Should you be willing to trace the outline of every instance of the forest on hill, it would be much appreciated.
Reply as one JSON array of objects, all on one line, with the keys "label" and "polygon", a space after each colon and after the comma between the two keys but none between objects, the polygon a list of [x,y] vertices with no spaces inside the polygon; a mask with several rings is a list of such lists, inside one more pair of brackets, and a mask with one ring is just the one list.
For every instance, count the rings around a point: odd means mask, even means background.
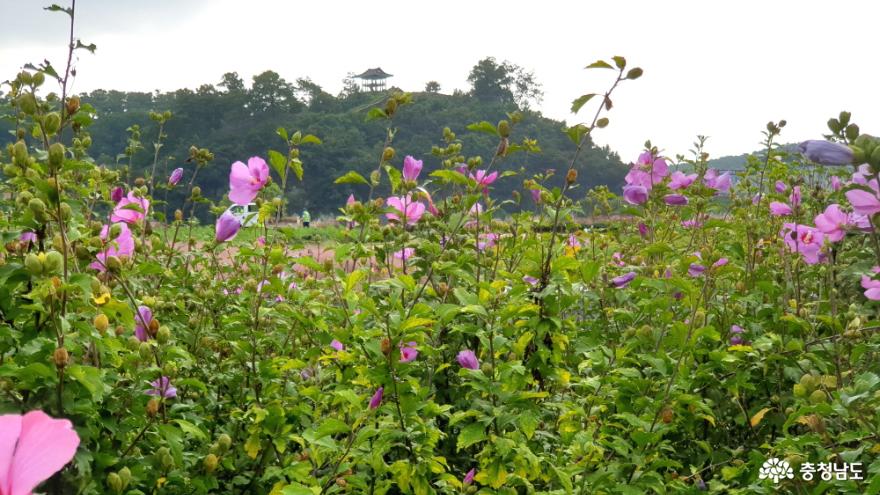
[{"label": "forest on hill", "polygon": [[[392,88],[384,92],[364,92],[350,76],[340,94],[332,95],[306,77],[289,82],[274,71],[266,71],[253,77],[249,86],[235,71],[224,74],[218,84],[205,84],[197,88],[155,93],[96,90],[79,95],[85,108],[94,107],[93,123],[88,129],[93,138],[88,154],[100,164],[123,169],[131,163],[131,179],[150,173],[160,125],[150,114],[170,111],[172,116],[164,125],[164,137],[156,172],[158,183],[174,168],[183,167],[187,181],[194,167],[187,162],[190,147],[206,148],[214,154],[214,161],[198,174],[204,198],[221,201],[228,187],[229,164],[256,155],[266,157],[270,148],[286,153],[286,144],[275,132],[280,127],[317,136],[323,143],[301,147],[301,157],[305,173],[302,181],[287,185],[288,212],[308,208],[314,213],[335,213],[350,193],[363,193],[367,186],[334,185],[334,180],[352,169],[366,176],[375,168],[386,134],[386,121],[367,121],[369,109],[383,105]],[[522,121],[512,129],[511,143],[520,142],[525,138],[537,140],[541,153],[519,153],[508,156],[501,169],[520,172],[523,179],[548,169],[566,170],[576,147],[562,131],[565,123],[544,117],[530,108],[541,99],[541,88],[533,74],[509,62],[498,62],[491,57],[478,61],[469,75],[470,90],[443,94],[438,84],[430,81],[422,91],[413,92],[412,104],[399,109],[392,124],[398,129],[393,142],[400,163],[407,154],[424,160],[427,173],[440,167],[441,160],[431,155],[433,145],[444,145],[441,130],[447,126],[461,143],[464,157],[482,156],[487,162],[494,154],[498,139],[488,134],[466,130],[468,125],[484,121],[495,123],[512,112],[521,112]],[[582,187],[575,195],[597,185],[619,186],[626,171],[619,156],[606,147],[600,149],[590,142],[576,163]],[[497,184],[499,198],[510,199],[512,191],[521,188],[521,180],[512,177]],[[7,115],[0,123],[4,145],[14,139],[15,115]],[[169,196],[170,207],[180,203],[183,198],[173,190]],[[563,178],[555,175],[548,183],[560,185]],[[207,221],[207,211],[200,212]]]}]

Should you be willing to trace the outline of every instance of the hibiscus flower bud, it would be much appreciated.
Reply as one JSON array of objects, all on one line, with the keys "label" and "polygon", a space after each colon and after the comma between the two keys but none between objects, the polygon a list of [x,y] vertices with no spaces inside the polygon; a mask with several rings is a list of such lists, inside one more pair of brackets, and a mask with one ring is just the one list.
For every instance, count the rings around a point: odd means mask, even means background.
[{"label": "hibiscus flower bud", "polygon": [[380,348],[383,354],[387,356],[390,354],[392,346],[390,340],[386,337],[387,338],[383,338],[380,344]]},{"label": "hibiscus flower bud", "polygon": [[146,412],[149,417],[154,417],[158,413],[159,407],[159,401],[155,398],[151,398],[148,402],[146,408]]},{"label": "hibiscus flower bud", "polygon": [[497,128],[499,135],[503,138],[508,138],[510,134],[510,126],[508,120],[502,120],[498,122]]},{"label": "hibiscus flower bud", "polygon": [[147,328],[149,334],[154,337],[157,335],[159,328],[159,321],[154,318],[149,321],[148,330]]},{"label": "hibiscus flower bud", "polygon": [[141,358],[146,361],[152,359],[152,350],[150,345],[146,342],[140,342],[138,347],[138,351]]},{"label": "hibiscus flower bud", "polygon": [[[56,112],[49,112],[43,119],[43,128],[46,135],[51,136],[57,133],[61,125],[61,116]],[[51,146],[50,151],[51,153]]]},{"label": "hibiscus flower bud", "polygon": [[335,481],[337,485],[343,488],[347,486],[347,482],[344,478],[340,477],[335,479]]},{"label": "hibiscus flower bud", "polygon": [[232,442],[230,435],[224,433],[219,436],[217,442],[220,447],[224,452],[230,450]]},{"label": "hibiscus flower bud", "polygon": [[27,115],[31,115],[35,113],[37,108],[37,102],[35,97],[33,93],[24,93],[18,97],[16,102],[20,110]]},{"label": "hibiscus flower bud", "polygon": [[26,257],[24,263],[27,270],[32,276],[38,276],[42,273],[43,269],[43,265],[38,255],[33,253],[29,253]]},{"label": "hibiscus flower bud", "polygon": [[43,266],[44,272],[51,275],[60,273],[60,272],[63,267],[63,258],[62,254],[57,251],[50,251],[46,256]]},{"label": "hibiscus flower bud", "polygon": [[183,220],[183,213],[180,209],[176,209],[174,213],[174,220],[179,222]]},{"label": "hibiscus flower bud", "polygon": [[107,485],[117,494],[121,494],[124,488],[123,482],[120,476],[114,472],[110,472],[107,477]]},{"label": "hibiscus flower bud", "polygon": [[389,117],[393,116],[398,106],[398,103],[396,99],[392,97],[387,100],[385,110],[386,115]]},{"label": "hibiscus flower bud", "polygon": [[573,169],[570,169],[567,174],[566,177],[566,182],[570,185],[574,183],[577,179],[578,174],[577,170]]},{"label": "hibiscus flower bud", "polygon": [[93,321],[93,324],[96,330],[103,335],[109,327],[109,320],[107,316],[103,313],[96,316]]},{"label": "hibiscus flower bud", "polygon": [[383,161],[388,161],[392,160],[395,155],[395,151],[394,148],[390,147],[386,147],[383,151],[382,158]]},{"label": "hibiscus flower bud", "polygon": [[212,473],[216,470],[219,461],[217,456],[214,454],[208,454],[204,459],[203,464],[204,470],[205,468],[206,473]]},{"label": "hibiscus flower bud", "polygon": [[124,332],[125,334],[125,327],[121,325],[117,325],[114,330],[114,334],[117,336],[121,336]]},{"label": "hibiscus flower bud", "polygon": [[[169,341],[171,336],[170,330],[167,326],[161,325],[156,333],[156,340],[161,344],[165,344]],[[154,323],[157,320],[153,320]],[[152,321],[151,324],[152,327]]]},{"label": "hibiscus flower bud", "polygon": [[68,115],[73,115],[79,110],[80,106],[80,98],[77,96],[72,96],[68,98],[66,104],[66,108]]},{"label": "hibiscus flower bud", "polygon": [[191,193],[192,199],[198,199],[201,195],[201,188],[198,186],[194,186]]},{"label": "hibiscus flower bud", "polygon": [[122,263],[120,259],[116,256],[110,255],[112,256],[107,256],[106,261],[106,266],[109,271],[113,273],[118,273],[122,267]]},{"label": "hibiscus flower bud", "polygon": [[56,367],[60,369],[65,367],[69,362],[69,354],[67,350],[63,347],[58,347],[54,352],[53,356]]}]

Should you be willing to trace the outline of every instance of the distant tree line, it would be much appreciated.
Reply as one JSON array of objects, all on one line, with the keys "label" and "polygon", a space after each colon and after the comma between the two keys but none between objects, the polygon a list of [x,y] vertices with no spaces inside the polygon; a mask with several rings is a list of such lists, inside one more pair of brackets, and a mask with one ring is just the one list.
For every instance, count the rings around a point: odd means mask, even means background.
[{"label": "distant tree line", "polygon": [[[228,188],[229,164],[256,155],[265,157],[270,149],[286,152],[285,144],[275,132],[279,126],[318,136],[324,143],[303,148],[300,156],[305,170],[304,180],[287,187],[288,211],[298,211],[306,206],[314,213],[333,213],[352,192],[357,196],[366,192],[357,185],[335,185],[333,180],[352,169],[366,176],[374,169],[385,138],[384,123],[364,119],[371,108],[384,104],[386,94],[362,92],[349,75],[341,92],[333,96],[307,77],[290,82],[271,70],[254,76],[249,86],[235,71],[223,74],[218,83],[166,92],[127,92],[100,89],[80,95],[83,103],[93,106],[97,114],[91,126],[92,143],[90,154],[97,162],[112,167],[132,166],[130,177],[142,176],[150,171],[159,124],[149,118],[150,112],[170,111],[174,116],[164,125],[165,140],[157,170],[157,181],[163,180],[175,167],[184,167],[187,180],[193,169],[186,161],[190,146],[209,149],[216,157],[210,166],[200,172],[198,182],[205,197],[220,201]],[[485,120],[494,123],[513,110],[523,112],[524,120],[513,129],[512,140],[536,139],[542,151],[538,154],[517,153],[503,162],[502,169],[523,173],[496,183],[496,197],[508,199],[514,190],[522,190],[522,180],[547,169],[566,170],[575,146],[562,131],[564,123],[546,118],[532,109],[544,95],[533,74],[510,62],[498,62],[491,57],[478,61],[469,75],[470,90],[443,94],[437,81],[428,82],[424,92],[414,93],[413,104],[402,108],[394,118],[396,163],[409,154],[425,161],[425,175],[440,166],[440,159],[431,155],[432,145],[441,145],[443,128],[448,126],[462,143],[464,156],[482,155],[487,162],[494,153],[498,140],[494,136],[466,130],[467,125]],[[578,163],[580,193],[595,185],[619,186],[626,170],[616,152],[590,145],[581,154]],[[14,117],[7,115],[0,123],[0,144],[14,140]],[[125,154],[132,151],[132,131],[139,133],[140,148],[130,157]],[[181,202],[183,198],[173,192],[169,195],[170,209]],[[9,114],[9,103],[4,99],[1,114]],[[556,175],[550,182],[560,184],[563,178]]]}]

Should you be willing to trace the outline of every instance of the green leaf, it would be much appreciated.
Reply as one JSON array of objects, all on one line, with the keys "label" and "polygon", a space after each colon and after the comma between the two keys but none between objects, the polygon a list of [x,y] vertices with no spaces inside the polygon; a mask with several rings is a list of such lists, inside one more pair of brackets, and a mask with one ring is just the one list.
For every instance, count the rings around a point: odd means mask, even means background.
[{"label": "green leaf", "polygon": [[601,68],[614,69],[611,65],[606,62],[602,60],[597,60],[599,61],[594,62],[586,67],[586,69]]},{"label": "green leaf", "polygon": [[576,114],[587,102],[598,94],[592,93],[590,94],[586,94],[579,97],[575,99],[572,103],[571,111]]},{"label": "green leaf", "polygon": [[366,179],[360,174],[354,171],[349,171],[343,176],[338,178],[333,182],[336,184],[360,184],[369,185]]},{"label": "green leaf", "polygon": [[92,401],[100,402],[105,391],[105,385],[102,378],[102,374],[100,370],[93,367],[77,365],[72,365],[67,368],[67,374],[89,391],[92,396]]},{"label": "green leaf", "polygon": [[612,58],[616,65],[618,69],[622,69],[625,68],[626,64],[626,60],[624,57],[620,56],[613,56]]},{"label": "green leaf", "polygon": [[185,434],[189,434],[194,438],[201,441],[207,441],[207,434],[195,425],[185,420],[181,419],[174,420]]},{"label": "green leaf", "polygon": [[275,150],[268,150],[269,161],[271,165],[278,175],[282,178],[286,177],[286,173],[287,161],[286,157],[281,153]]},{"label": "green leaf", "polygon": [[329,435],[333,435],[350,431],[349,425],[335,418],[326,418],[316,430],[315,440]]},{"label": "green leaf", "polygon": [[308,134],[301,138],[301,144],[318,144],[318,145],[322,144],[322,140],[316,136],[315,136],[311,134]]},{"label": "green leaf", "polygon": [[430,176],[439,178],[445,183],[453,183],[463,185],[468,185],[469,181],[467,177],[459,172],[454,170],[438,170],[431,173]]},{"label": "green leaf", "polygon": [[482,121],[478,123],[473,123],[467,126],[466,128],[471,131],[480,132],[486,133],[491,135],[498,136],[498,132],[495,126],[489,122],[485,121]]},{"label": "green leaf", "polygon": [[369,111],[365,121],[369,122],[370,121],[378,119],[387,119],[388,117],[384,110],[380,108],[374,108]]},{"label": "green leaf", "polygon": [[287,142],[289,139],[287,130],[283,127],[279,127],[276,131],[277,135],[278,135]]},{"label": "green leaf", "polygon": [[457,450],[461,450],[486,439],[486,427],[480,423],[472,423],[461,430],[458,437]]}]

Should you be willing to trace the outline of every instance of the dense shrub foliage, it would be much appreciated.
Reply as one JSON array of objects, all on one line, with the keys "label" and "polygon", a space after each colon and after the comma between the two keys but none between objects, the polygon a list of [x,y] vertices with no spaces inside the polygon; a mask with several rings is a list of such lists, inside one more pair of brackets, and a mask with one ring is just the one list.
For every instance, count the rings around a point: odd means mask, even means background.
[{"label": "dense shrub foliage", "polygon": [[[89,121],[77,98],[65,95],[69,76],[46,68],[21,72],[9,85],[18,141],[3,150],[0,210],[0,411],[0,494],[16,493],[8,480],[25,472],[22,459],[43,470],[29,475],[33,485],[50,476],[76,448],[71,462],[39,488],[50,493],[266,493],[290,495],[332,493],[772,493],[876,493],[880,487],[877,464],[880,393],[876,300],[880,298],[880,247],[873,217],[879,211],[880,146],[842,115],[829,122],[829,140],[804,143],[803,153],[789,154],[775,145],[785,122],[767,124],[765,148],[738,177],[708,168],[701,138],[691,159],[672,160],[650,145],[634,160],[620,197],[603,188],[584,191],[574,165],[592,133],[607,125],[613,89],[642,75],[619,57],[590,65],[611,75],[609,91],[575,99],[574,110],[594,110],[592,118],[565,131],[575,147],[567,163],[555,165],[559,185],[548,187],[551,174],[521,175],[507,167],[509,156],[536,151],[538,144],[522,140],[520,115],[470,126],[496,143],[489,157],[472,154],[453,131],[444,129],[433,156],[416,159],[394,148],[399,116],[407,113],[412,96],[396,92],[368,115],[385,133],[371,173],[341,173],[337,183],[362,185],[362,193],[338,205],[343,234],[326,248],[303,252],[302,234],[277,222],[286,202],[277,193],[304,175],[299,149],[327,137],[278,128],[276,151],[221,164],[209,149],[194,147],[174,174],[126,177],[90,159]],[[809,463],[861,463],[862,480],[761,479],[761,467],[770,457],[786,461],[797,471]],[[258,226],[249,228],[199,193],[199,176],[213,168],[228,176],[228,200],[259,203]],[[209,206],[217,223],[211,240],[194,236],[194,206]],[[184,191],[182,208],[164,212],[167,191]],[[600,226],[584,229],[575,222],[586,211],[602,216]],[[517,185],[514,200],[496,197],[495,188],[504,182]],[[38,91],[58,79],[62,94]],[[33,423],[55,434],[38,437]],[[164,159],[157,143],[153,164]]]}]

